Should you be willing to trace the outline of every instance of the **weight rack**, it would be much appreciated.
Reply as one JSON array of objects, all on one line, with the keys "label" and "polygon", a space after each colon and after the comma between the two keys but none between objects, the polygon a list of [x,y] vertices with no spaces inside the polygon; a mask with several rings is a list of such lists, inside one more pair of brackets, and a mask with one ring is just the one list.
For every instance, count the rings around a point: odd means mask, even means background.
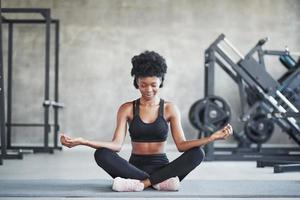
[{"label": "weight rack", "polygon": [[[22,158],[22,154],[20,154],[20,150],[24,149],[31,150],[34,152],[43,152],[52,153],[56,149],[60,150],[62,149],[58,144],[58,136],[59,126],[58,122],[59,116],[58,112],[60,108],[64,107],[63,103],[59,103],[59,30],[59,20],[51,18],[51,13],[50,9],[38,8],[1,8],[1,37],[2,35],[2,24],[8,24],[8,60],[7,97],[7,112],[6,133],[5,130],[5,117],[4,90],[1,97],[3,100],[1,108],[1,112],[3,116],[1,116],[2,125],[1,126],[1,155],[5,158],[10,158],[7,151],[8,150],[15,150],[19,151],[17,155],[12,157],[11,158]],[[15,24],[45,24],[45,77],[44,81],[45,85],[44,90],[44,101],[42,105],[44,109],[44,123],[13,123],[11,120],[12,84],[12,72],[13,64],[12,60],[13,44],[13,32]],[[43,146],[13,146],[11,142],[11,127],[44,127],[44,142]],[[55,32],[54,41],[54,99],[52,102],[49,98],[50,76],[50,50],[51,24],[54,25]],[[4,16],[5,13],[24,13],[22,14],[31,13],[39,14],[44,19],[9,19]],[[49,146],[49,134],[51,130],[51,126],[54,127],[54,136],[53,140],[54,146],[52,147]],[[49,110],[51,106],[54,111],[54,124],[49,124]],[[3,67],[3,52],[1,52],[1,67]],[[2,84],[1,88],[4,88],[4,82],[2,77]],[[1,72],[3,78],[3,69]],[[2,43],[1,48],[2,50]]]},{"label": "weight rack", "polygon": [[[4,155],[6,150],[5,135],[5,103],[4,90],[3,71],[3,66],[2,47],[2,18],[0,17],[0,57],[0,130],[1,148],[0,161],[0,165],[4,164],[3,163],[3,155]],[[0,3],[0,16],[2,16],[1,1]]]},{"label": "weight rack", "polygon": [[[240,53],[227,39],[223,33],[208,47],[205,52],[205,98],[214,95],[214,86],[215,76],[214,72],[216,64],[222,68],[238,85],[242,110],[242,114],[240,118],[242,122],[246,122],[254,110],[258,107],[264,110],[268,115],[271,118],[300,146],[300,130],[299,125],[295,117],[299,117],[299,111],[297,107],[285,97],[279,89],[280,85],[265,71],[263,56],[269,53],[279,53],[288,54],[288,51],[263,51],[261,47],[267,40],[266,39],[260,40],[256,46],[245,56]],[[228,148],[218,148],[212,143],[205,146],[207,160],[256,160],[260,158],[266,158],[276,160],[280,159],[289,160],[300,160],[300,148],[285,148],[263,147],[259,143],[256,147],[252,145],[245,148],[232,147]],[[259,96],[261,100],[247,110],[246,87],[250,88]],[[208,136],[212,133],[208,131],[200,131],[199,137],[202,135]],[[253,54],[258,52],[258,61],[253,58]],[[229,56],[229,51],[233,52],[234,56]],[[300,69],[293,73],[299,75]],[[240,135],[244,135],[243,131],[240,133],[234,133]],[[277,117],[285,115],[287,117]]]}]

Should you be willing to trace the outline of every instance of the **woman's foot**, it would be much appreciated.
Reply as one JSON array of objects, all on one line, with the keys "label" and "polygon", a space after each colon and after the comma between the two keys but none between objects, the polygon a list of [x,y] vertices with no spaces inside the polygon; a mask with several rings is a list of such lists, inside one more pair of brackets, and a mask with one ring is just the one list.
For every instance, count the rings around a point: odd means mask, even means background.
[{"label": "woman's foot", "polygon": [[177,177],[173,177],[166,180],[160,183],[153,185],[153,189],[154,188],[161,191],[178,191],[180,186],[180,181],[178,177],[176,176]]},{"label": "woman's foot", "polygon": [[116,177],[113,182],[112,188],[114,191],[123,192],[134,192],[143,191],[144,187],[144,185],[140,180],[132,179],[125,179],[120,177]]}]

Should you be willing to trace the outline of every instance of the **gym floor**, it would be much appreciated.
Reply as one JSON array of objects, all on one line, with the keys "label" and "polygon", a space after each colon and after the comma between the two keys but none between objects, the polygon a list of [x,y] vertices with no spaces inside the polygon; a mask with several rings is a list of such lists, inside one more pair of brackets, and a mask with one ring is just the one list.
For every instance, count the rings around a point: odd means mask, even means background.
[{"label": "gym floor", "polygon": [[[5,160],[5,164],[0,167],[0,176],[2,180],[39,179],[74,179],[78,180],[91,179],[110,179],[110,177],[101,169],[97,166],[93,159],[93,149],[82,147],[71,149],[64,148],[63,151],[56,151],[54,155],[48,154],[25,154],[23,160]],[[194,179],[199,180],[243,180],[274,180],[279,181],[300,180],[300,172],[293,172],[274,174],[273,172],[273,168],[256,168],[256,162],[252,161],[231,162],[227,161],[217,161],[213,162],[204,162],[185,178],[188,180]],[[176,158],[180,154],[171,144],[167,149],[169,159],[172,160]],[[130,146],[124,146],[120,154],[123,158],[128,158],[130,154]],[[32,199],[30,198],[0,198],[3,199]],[[40,198],[43,199],[72,199],[70,198]],[[275,198],[278,199],[297,199],[295,198]],[[220,199],[218,198],[207,198],[210,199]],[[231,198],[236,200],[239,198]]]}]

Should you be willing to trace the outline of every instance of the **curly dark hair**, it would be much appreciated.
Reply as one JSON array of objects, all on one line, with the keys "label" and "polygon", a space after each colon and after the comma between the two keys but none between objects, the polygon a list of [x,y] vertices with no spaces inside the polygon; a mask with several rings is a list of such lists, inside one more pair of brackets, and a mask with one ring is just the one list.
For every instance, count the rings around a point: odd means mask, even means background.
[{"label": "curly dark hair", "polygon": [[134,78],[133,85],[138,89],[137,79],[141,77],[145,77],[154,76],[161,78],[161,83],[159,87],[163,87],[163,85],[164,77],[167,72],[167,67],[165,59],[160,55],[157,53],[153,51],[145,51],[138,55],[136,55],[131,59],[132,67],[131,74]]}]

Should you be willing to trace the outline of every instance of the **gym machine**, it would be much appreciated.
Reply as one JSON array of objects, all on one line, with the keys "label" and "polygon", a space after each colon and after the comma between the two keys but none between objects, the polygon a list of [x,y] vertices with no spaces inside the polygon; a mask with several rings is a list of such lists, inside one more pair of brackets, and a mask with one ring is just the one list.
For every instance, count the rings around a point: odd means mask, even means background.
[{"label": "gym machine", "polygon": [[[7,150],[18,150],[20,159],[20,150],[31,150],[34,152],[40,152],[53,153],[55,149],[62,150],[61,146],[58,145],[59,120],[59,109],[65,106],[59,102],[59,60],[59,20],[51,18],[51,13],[50,9],[38,8],[1,8],[1,36],[3,28],[2,24],[8,24],[8,42],[7,83],[7,93],[6,91],[7,99],[6,107],[7,119],[6,124],[2,125],[5,120],[5,109],[4,98],[5,100],[4,92],[0,94],[3,101],[1,108],[1,119],[2,123],[1,128],[1,146],[2,150],[1,155],[4,158],[8,158]],[[13,35],[15,24],[40,24],[45,25],[45,55],[44,102],[40,103],[42,107],[43,105],[44,115],[43,123],[12,123],[12,105],[13,65]],[[11,140],[12,136],[11,129],[14,127],[21,127],[25,128],[32,127],[42,127],[44,136],[43,146],[31,145],[20,145],[14,146]],[[53,25],[55,34],[54,37],[54,67],[53,71],[54,77],[54,100],[50,100],[50,74],[51,70],[50,63],[50,47],[51,25]],[[6,13],[11,13],[16,14],[20,13],[25,14],[39,14],[43,19],[10,19],[5,16]],[[53,146],[50,147],[49,142],[49,134],[51,131],[51,127],[53,127],[54,138],[53,139]],[[53,109],[53,124],[49,124],[50,110],[51,106]],[[1,80],[2,84],[0,88],[4,89],[4,82],[3,78]],[[3,65],[3,52],[1,52],[1,62]],[[0,71],[2,78],[3,76],[3,71]]]},{"label": "gym machine", "polygon": [[[244,125],[244,129],[240,132],[234,132],[234,137],[238,143],[236,147],[214,147],[213,143],[205,146],[207,160],[254,160],[263,159],[279,161],[291,163],[296,160],[300,161],[300,148],[295,147],[264,147],[263,145],[272,135],[274,128],[275,123],[286,133],[300,146],[300,131],[299,120],[300,98],[300,64],[295,61],[292,56],[293,53],[287,50],[281,51],[271,51],[261,49],[268,39],[262,39],[244,56],[228,41],[223,33],[205,50],[205,98],[196,101],[190,108],[189,117],[192,125],[199,130],[199,137],[206,136],[219,129],[229,122],[231,117],[230,107],[225,100],[219,97],[214,94],[215,66],[220,66],[233,80],[238,86],[242,112],[239,118]],[[279,56],[280,61],[284,66],[288,68],[288,72],[282,77],[278,81],[274,80],[266,70],[264,59],[265,56]]]},{"label": "gym machine", "polygon": [[[0,161],[0,165],[4,164],[3,163],[3,159],[2,158],[4,154],[6,149],[5,138],[5,104],[4,100],[5,100],[4,96],[4,92],[3,71],[2,46],[2,26],[0,26],[0,132],[1,148]],[[1,6],[1,1],[0,3],[0,15],[1,16],[2,11]],[[2,18],[0,16],[0,22],[1,25],[2,23]]]}]

